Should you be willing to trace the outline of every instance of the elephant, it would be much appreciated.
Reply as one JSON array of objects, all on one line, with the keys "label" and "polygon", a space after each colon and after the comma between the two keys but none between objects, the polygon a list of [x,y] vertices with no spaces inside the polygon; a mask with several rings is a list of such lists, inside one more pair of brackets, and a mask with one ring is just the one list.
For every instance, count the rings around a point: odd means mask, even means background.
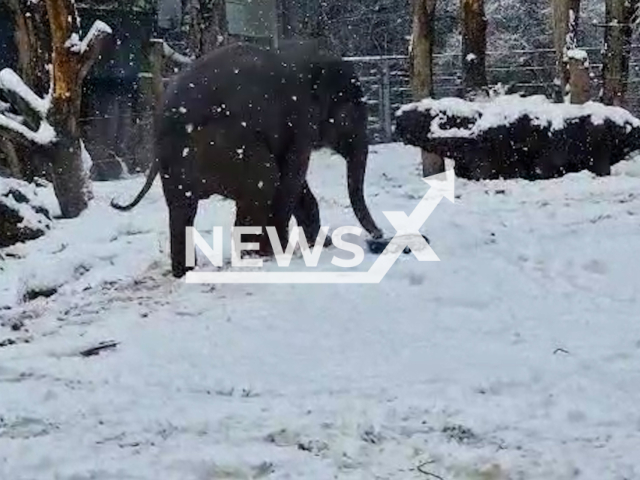
[{"label": "elephant", "polygon": [[193,226],[199,200],[218,194],[236,202],[236,226],[262,227],[259,255],[273,255],[264,227],[274,226],[283,248],[287,246],[289,221],[294,216],[311,246],[321,230],[318,203],[306,180],[311,151],[328,147],[346,159],[350,203],[359,222],[375,240],[383,237],[365,202],[364,183],[368,152],[367,111],[362,88],[352,65],[340,58],[317,52],[310,56],[308,49],[287,48],[282,51],[243,43],[238,43],[217,49],[194,62],[169,82],[155,118],[155,159],[148,173],[144,187],[129,205],[120,205],[112,200],[112,207],[124,211],[131,210],[142,200],[159,173],[169,214],[172,274],[179,278],[185,275],[186,227]]}]

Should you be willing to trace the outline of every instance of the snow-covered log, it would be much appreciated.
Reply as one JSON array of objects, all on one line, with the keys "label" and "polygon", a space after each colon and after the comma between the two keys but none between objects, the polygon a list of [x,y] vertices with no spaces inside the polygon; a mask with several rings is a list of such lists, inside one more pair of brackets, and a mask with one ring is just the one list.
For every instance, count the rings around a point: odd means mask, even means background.
[{"label": "snow-covered log", "polygon": [[582,105],[556,104],[542,96],[522,97],[518,95],[508,95],[485,101],[471,102],[456,98],[433,100],[429,99],[402,107],[397,113],[397,134],[406,143],[454,160],[457,176],[473,180],[507,178],[543,179],[558,177],[567,173],[588,170],[598,175],[608,175],[612,165],[624,159],[629,153],[640,149],[640,121],[624,109],[591,102]]},{"label": "snow-covered log", "polygon": [[38,187],[22,181],[0,177],[0,249],[17,243],[35,239],[41,237],[50,228],[51,216],[38,194]]}]

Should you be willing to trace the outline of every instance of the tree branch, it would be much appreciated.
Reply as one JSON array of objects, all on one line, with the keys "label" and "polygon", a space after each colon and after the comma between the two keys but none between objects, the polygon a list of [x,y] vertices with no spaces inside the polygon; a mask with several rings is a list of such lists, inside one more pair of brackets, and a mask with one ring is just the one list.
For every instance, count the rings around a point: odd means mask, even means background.
[{"label": "tree branch", "polygon": [[79,77],[81,82],[84,79],[95,62],[99,57],[100,53],[103,49],[107,39],[112,33],[112,29],[105,23],[99,20],[94,22],[90,30],[80,44],[80,66]]},{"label": "tree branch", "polygon": [[166,41],[162,41],[163,45],[163,54],[165,58],[177,64],[182,65],[187,65],[192,63],[193,59],[182,54],[173,49]]},{"label": "tree branch", "polygon": [[11,69],[5,68],[0,73],[0,90],[2,90],[7,98],[20,112],[26,116],[35,116],[39,118],[46,118],[50,104],[49,99],[40,97],[34,93],[32,89],[28,87],[19,75]]},{"label": "tree branch", "polygon": [[45,119],[41,121],[38,130],[34,131],[18,121],[4,114],[0,114],[0,136],[19,143],[29,145],[40,145],[42,146],[49,145],[56,140],[56,135],[54,130]]}]

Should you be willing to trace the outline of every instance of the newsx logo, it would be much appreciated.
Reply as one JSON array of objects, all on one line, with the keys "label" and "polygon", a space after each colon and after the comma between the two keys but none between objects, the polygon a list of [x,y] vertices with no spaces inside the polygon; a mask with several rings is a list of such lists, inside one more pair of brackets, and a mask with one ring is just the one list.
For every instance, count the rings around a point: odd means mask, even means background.
[{"label": "newsx logo", "polygon": [[[309,270],[317,267],[329,232],[329,227],[322,227],[314,245],[311,249],[301,227],[292,228],[284,252],[275,228],[266,226],[266,232],[270,241],[278,268],[290,267],[295,250],[299,246],[307,270],[300,272],[270,270],[246,271],[265,267],[262,258],[242,258],[242,252],[258,251],[260,245],[241,241],[244,235],[264,233],[260,227],[236,227],[231,230],[231,266],[237,270],[207,272],[203,271],[191,271],[187,273],[186,283],[379,283],[405,249],[409,248],[420,262],[439,261],[438,257],[419,231],[443,198],[455,203],[454,191],[455,175],[450,169],[444,173],[422,179],[431,187],[409,217],[402,211],[383,212],[397,232],[368,271],[347,271],[362,264],[365,258],[363,246],[344,240],[346,235],[360,236],[364,230],[360,227],[348,226],[337,228],[331,236],[334,247],[351,255],[347,260],[334,255],[330,264],[343,269],[339,271],[327,271]],[[195,253],[196,246],[215,267],[223,267],[223,247],[224,231],[222,227],[214,227],[211,246],[194,227],[188,227],[186,233],[186,266],[193,268],[196,262]]]},{"label": "newsx logo", "polygon": [[[320,231],[314,246],[310,248],[303,229],[299,227],[291,229],[287,246],[284,252],[275,227],[266,227],[266,231],[275,256],[278,267],[286,268],[290,266],[297,246],[299,245],[306,268],[317,267],[329,232],[329,227],[321,227]],[[211,247],[195,228],[187,226],[187,240],[186,265],[191,268],[195,267],[195,246],[199,249],[215,267],[223,267],[223,249],[224,231],[223,227],[213,227],[213,241]],[[231,266],[235,268],[263,268],[263,262],[262,258],[243,258],[242,253],[256,251],[260,248],[258,243],[248,243],[241,241],[244,235],[257,235],[263,232],[261,227],[233,227],[231,231]],[[342,237],[349,234],[360,236],[363,230],[359,227],[345,226],[337,229],[331,234],[332,245],[338,249],[352,254],[352,259],[342,259],[335,255],[332,259],[331,264],[343,268],[353,268],[358,266],[364,261],[365,251],[360,245],[347,241]]]}]

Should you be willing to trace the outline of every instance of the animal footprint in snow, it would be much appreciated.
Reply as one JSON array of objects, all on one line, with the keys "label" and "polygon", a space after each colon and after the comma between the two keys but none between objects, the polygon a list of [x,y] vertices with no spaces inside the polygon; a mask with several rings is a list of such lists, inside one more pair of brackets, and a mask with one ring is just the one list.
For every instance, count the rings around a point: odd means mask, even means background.
[{"label": "animal footprint in snow", "polygon": [[600,275],[605,275],[608,273],[608,269],[607,265],[603,262],[599,260],[594,259],[583,265],[583,269],[588,272],[593,274]]}]

